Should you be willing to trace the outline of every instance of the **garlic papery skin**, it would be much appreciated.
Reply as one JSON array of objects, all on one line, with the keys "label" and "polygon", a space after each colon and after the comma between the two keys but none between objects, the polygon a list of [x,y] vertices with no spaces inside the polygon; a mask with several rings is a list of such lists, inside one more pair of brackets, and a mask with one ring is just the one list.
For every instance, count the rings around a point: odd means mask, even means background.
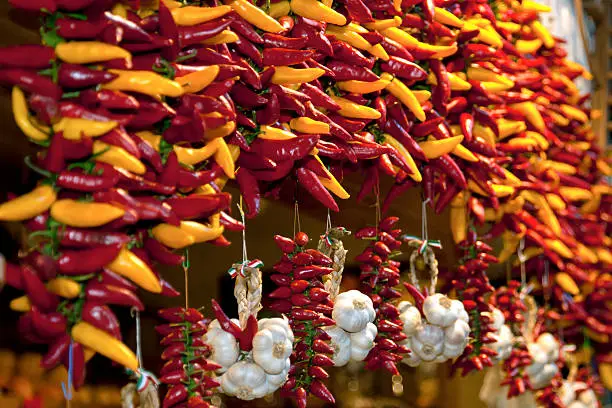
[{"label": "garlic papery skin", "polygon": [[532,359],[532,362],[526,369],[527,374],[532,377],[542,370],[544,366],[548,361],[546,352],[542,350],[538,344],[534,343],[529,343],[527,346],[530,355]]},{"label": "garlic papery skin", "polygon": [[462,320],[458,319],[451,325],[444,329],[445,343],[452,345],[462,345],[464,348],[467,343],[470,332],[470,327],[467,323]]},{"label": "garlic papery skin", "polygon": [[444,343],[443,353],[441,357],[444,357],[440,359],[439,358],[437,362],[443,362],[449,359],[455,358],[461,355],[463,352],[467,343],[467,341],[465,344],[457,345],[450,344],[448,343]]},{"label": "garlic papery skin", "polygon": [[374,346],[374,341],[377,335],[377,327],[372,323],[368,323],[366,327],[360,332],[350,334],[350,359],[353,361],[362,361],[366,358],[370,351]]},{"label": "garlic papery skin", "polygon": [[422,326],[410,340],[412,345],[411,350],[416,354],[424,361],[433,361],[438,355],[442,353],[444,346],[444,333],[442,329],[436,325],[424,323]]},{"label": "garlic papery skin", "polygon": [[420,328],[422,324],[422,318],[421,314],[417,308],[413,306],[410,302],[402,301],[398,307],[400,311],[400,315],[399,317],[403,324],[403,332],[409,337],[413,336]]},{"label": "garlic papery skin", "polygon": [[239,361],[231,366],[227,371],[220,379],[222,389],[225,394],[231,396],[235,396],[242,400],[251,400],[264,397],[268,392],[267,376],[264,370],[257,364],[245,361]]},{"label": "garlic papery skin", "polygon": [[540,347],[547,355],[548,362],[552,362],[556,361],[559,357],[560,345],[556,338],[550,333],[543,333],[537,338],[536,342]]},{"label": "garlic papery skin", "polygon": [[291,355],[293,348],[292,341],[287,337],[287,333],[282,326],[271,324],[266,328],[257,332],[253,339],[253,344],[252,355],[254,362],[260,366],[269,374],[278,374],[282,372],[286,365],[286,359]]},{"label": "garlic papery skin", "polygon": [[548,386],[553,378],[558,372],[559,370],[556,364],[552,363],[544,365],[543,369],[538,372],[533,376],[530,375],[530,379],[532,388],[536,390]]},{"label": "garlic papery skin", "polygon": [[258,330],[263,330],[271,326],[281,327],[285,330],[288,339],[293,343],[294,339],[294,336],[290,326],[287,318],[284,316],[281,318],[276,317],[274,318],[263,318],[258,321]]},{"label": "garlic papery skin", "polygon": [[566,406],[576,399],[576,395],[574,387],[574,383],[569,381],[564,381],[561,386],[557,394],[564,406]]},{"label": "garlic papery skin", "polygon": [[366,325],[374,321],[376,314],[371,299],[366,295],[356,290],[351,290],[339,294],[334,301],[332,314],[332,318],[336,323],[337,326],[351,333],[359,332],[365,329]]},{"label": "garlic papery skin", "polygon": [[[433,295],[426,297],[423,306],[423,313],[428,323],[442,327],[446,327],[452,324],[456,320],[458,319],[460,310],[455,302],[446,296],[442,294],[433,294]],[[457,302],[463,306],[458,300]]]},{"label": "garlic papery skin", "polygon": [[505,360],[510,356],[512,349],[512,343],[514,337],[511,330],[508,326],[504,324],[498,332],[493,334],[493,337],[498,340],[488,346],[498,354],[494,358],[499,361]]},{"label": "garlic papery skin", "polygon": [[335,365],[339,367],[347,364],[351,357],[351,340],[348,333],[338,326],[329,326],[323,328],[327,334],[331,337],[329,345],[333,348],[334,352],[332,359]]},{"label": "garlic papery skin", "polygon": [[[207,333],[203,336],[203,340],[211,349],[210,360],[222,366],[217,372],[219,373],[223,373],[228,370],[228,368],[238,360],[240,350],[236,338],[231,334],[222,329],[218,321],[214,319],[209,325]],[[236,319],[232,319],[233,321],[238,322]]]},{"label": "garlic papery skin", "polygon": [[276,374],[267,374],[267,383],[268,387],[267,394],[270,394],[274,392],[278,389],[287,381],[290,367],[291,365],[290,358],[286,358],[285,367],[280,373]]},{"label": "garlic papery skin", "polygon": [[405,357],[402,360],[403,363],[411,367],[416,367],[420,365],[422,361],[422,360],[413,350],[412,346],[412,342],[408,339],[404,340],[401,344],[406,346],[411,349],[411,352]]}]

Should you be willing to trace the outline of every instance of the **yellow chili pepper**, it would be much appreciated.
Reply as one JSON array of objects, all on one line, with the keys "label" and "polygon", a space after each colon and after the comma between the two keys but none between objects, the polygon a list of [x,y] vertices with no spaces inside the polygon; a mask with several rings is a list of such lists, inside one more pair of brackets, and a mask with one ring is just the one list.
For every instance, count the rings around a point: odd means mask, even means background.
[{"label": "yellow chili pepper", "polygon": [[[448,73],[448,77],[451,90],[460,91],[466,91],[471,89],[471,84],[464,80],[454,73]],[[428,77],[428,81],[430,84],[437,85],[437,80],[434,74],[430,73]]]},{"label": "yellow chili pepper", "polygon": [[326,72],[320,68],[293,68],[286,66],[279,66],[275,67],[275,71],[271,78],[271,82],[278,85],[296,84],[307,83],[313,81],[321,76]]},{"label": "yellow chili pepper", "polygon": [[157,135],[149,131],[141,131],[136,133],[137,137],[138,136],[151,145],[155,150],[159,152],[160,148],[160,143],[162,138],[161,135]]},{"label": "yellow chili pepper", "polygon": [[492,129],[486,126],[482,126],[480,123],[475,123],[473,130],[473,135],[479,140],[492,146],[496,146],[496,136]]},{"label": "yellow chili pepper", "polygon": [[506,197],[511,195],[515,193],[515,189],[514,187],[500,184],[493,183],[492,182],[491,187],[493,190],[495,196],[499,198]]},{"label": "yellow chili pepper", "polygon": [[525,234],[524,232],[517,234],[512,231],[507,230],[502,233],[502,240],[503,244],[502,249],[497,257],[498,259],[498,263],[503,263],[510,259],[511,256],[515,254],[519,243],[522,238]]},{"label": "yellow chili pepper", "polygon": [[46,285],[47,289],[52,293],[62,297],[70,299],[75,298],[80,295],[81,291],[81,285],[75,281],[71,279],[62,277],[56,277],[48,282]]},{"label": "yellow chili pepper", "polygon": [[51,207],[50,214],[55,220],[69,226],[82,228],[97,227],[101,226],[122,217],[126,213],[124,209],[116,207],[107,203],[87,202],[83,202],[70,199],[62,199],[55,202]]},{"label": "yellow chili pepper", "polygon": [[603,174],[604,176],[608,176],[612,175],[612,169],[604,159],[600,158],[596,160],[596,164],[597,170]]},{"label": "yellow chili pepper", "polygon": [[364,26],[368,29],[374,31],[381,31],[391,27],[397,27],[401,26],[402,22],[402,18],[398,16],[394,16],[393,18],[380,20],[374,20],[373,22],[365,23]]},{"label": "yellow chili pepper", "polygon": [[104,122],[80,118],[73,118],[63,117],[54,127],[54,131],[62,131],[64,139],[73,140],[81,140],[82,136],[93,137],[102,136],[118,126],[118,123],[114,121],[110,121]]},{"label": "yellow chili pepper", "polygon": [[532,54],[538,51],[542,47],[543,43],[541,39],[537,38],[532,40],[516,40],[515,46],[518,52],[522,54]]},{"label": "yellow chili pepper", "polygon": [[358,49],[364,50],[368,50],[372,47],[370,43],[361,36],[358,32],[352,31],[344,27],[340,27],[328,25],[326,29],[326,35],[333,35],[338,41],[342,41],[347,43],[352,46]]},{"label": "yellow chili pepper", "polygon": [[495,48],[503,48],[503,42],[501,36],[494,31],[486,28],[482,28],[471,22],[465,22],[461,30],[466,32],[471,31],[478,31],[477,39],[482,42]]},{"label": "yellow chili pepper", "polygon": [[223,138],[218,138],[218,147],[214,154],[214,159],[217,164],[222,168],[225,174],[228,178],[233,179],[235,172],[235,167],[234,160],[228,146]]},{"label": "yellow chili pepper", "polygon": [[585,112],[575,107],[569,105],[563,104],[561,104],[560,107],[561,111],[570,118],[578,121],[584,123],[588,121],[589,119]]},{"label": "yellow chili pepper", "polygon": [[49,185],[40,185],[31,191],[12,200],[0,204],[0,221],[22,221],[36,216],[48,210],[57,199],[57,195],[54,189]]},{"label": "yellow chili pepper", "polygon": [[496,23],[498,27],[513,34],[519,32],[521,28],[522,27],[518,24],[512,22],[508,22],[498,21]]},{"label": "yellow chili pepper", "polygon": [[194,238],[194,242],[197,243],[205,242],[213,240],[217,238],[222,234],[224,230],[224,226],[214,226],[208,225],[193,221],[182,221],[179,228]]},{"label": "yellow chili pepper", "polygon": [[293,119],[289,122],[290,128],[302,133],[311,134],[330,134],[330,128],[329,124],[306,117],[299,117]]},{"label": "yellow chili pepper", "polygon": [[139,160],[130,154],[124,149],[120,147],[107,144],[96,139],[93,144],[93,153],[96,154],[95,159],[97,161],[107,163],[139,175],[145,174],[146,170],[146,166]]},{"label": "yellow chili pepper", "polygon": [[175,78],[175,81],[182,86],[185,93],[196,93],[205,88],[213,82],[219,73],[219,65],[212,65],[203,68],[195,72],[190,73],[184,76]]},{"label": "yellow chili pepper", "polygon": [[223,16],[232,11],[232,7],[225,5],[213,7],[204,7],[188,6],[172,9],[171,12],[173,18],[176,24],[180,26],[192,26],[213,20]]},{"label": "yellow chili pepper", "polygon": [[217,138],[222,138],[231,134],[236,128],[236,121],[229,121],[223,125],[212,129],[206,129],[204,132],[204,139],[211,140]]},{"label": "yellow chili pepper", "polygon": [[231,7],[238,15],[251,24],[264,31],[274,33],[279,33],[285,30],[283,26],[277,21],[256,5],[244,0],[235,0],[230,3]]},{"label": "yellow chili pepper", "polygon": [[164,4],[167,7],[171,10],[183,7],[184,5],[182,2],[173,0],[161,0]]},{"label": "yellow chili pepper", "polygon": [[588,327],[584,327],[583,332],[584,330],[584,334],[592,340],[598,343],[603,344],[609,344],[610,340],[610,338],[607,334],[593,331]]},{"label": "yellow chili pepper", "polygon": [[325,188],[326,188],[340,199],[347,199],[350,197],[349,193],[345,190],[339,182],[333,175],[332,173],[328,171],[326,167],[321,160],[318,155],[314,154],[313,156],[321,165],[321,167],[327,176],[325,177],[317,176]]},{"label": "yellow chili pepper", "polygon": [[569,164],[561,162],[559,162],[551,160],[547,160],[545,165],[549,168],[553,169],[561,173],[569,175],[573,175],[576,174],[577,170],[575,167]]},{"label": "yellow chili pepper", "polygon": [[385,79],[381,79],[369,82],[365,81],[356,80],[340,81],[336,84],[339,89],[352,93],[361,94],[365,94],[382,90],[388,85],[390,81]]},{"label": "yellow chili pepper", "polygon": [[260,128],[260,132],[257,137],[268,140],[287,140],[292,139],[298,137],[288,130],[281,129],[266,125],[262,125]]},{"label": "yellow chili pepper", "polygon": [[509,136],[525,131],[527,128],[523,121],[519,121],[500,119],[496,121],[499,131],[499,141]]},{"label": "yellow chili pepper", "polygon": [[367,49],[368,52],[375,57],[384,61],[388,61],[390,58],[388,54],[384,48],[381,44],[376,44]]},{"label": "yellow chili pepper", "polygon": [[412,90],[413,94],[416,98],[419,104],[422,105],[426,102],[431,98],[431,92],[426,90]]},{"label": "yellow chili pepper", "polygon": [[410,49],[410,48],[414,48],[421,43],[414,37],[405,31],[398,27],[390,27],[381,31],[381,35],[382,34],[390,39],[395,41]]},{"label": "yellow chili pepper", "polygon": [[464,137],[462,136],[455,136],[444,139],[436,140],[430,140],[418,143],[425,155],[427,159],[434,159],[451,152],[461,143]]},{"label": "yellow chili pepper", "polygon": [[112,81],[101,86],[104,89],[123,91],[130,91],[144,94],[156,97],[160,96],[179,97],[184,93],[182,86],[177,82],[164,77],[154,72],[148,71],[137,71],[112,69],[108,71],[118,75],[118,77]]},{"label": "yellow chili pepper", "polygon": [[360,25],[359,23],[352,22],[341,28],[346,29],[350,31],[362,34],[365,33],[369,33],[368,29]]},{"label": "yellow chili pepper", "polygon": [[45,131],[38,128],[30,121],[28,104],[24,92],[19,87],[15,86],[12,89],[12,107],[14,119],[20,130],[29,138],[36,141],[43,141],[49,138],[50,129],[46,128]]},{"label": "yellow chili pepper", "polygon": [[172,147],[177,156],[179,162],[188,165],[194,165],[199,163],[213,156],[213,155],[217,150],[219,146],[219,140],[222,140],[222,138],[217,138],[210,141],[204,146],[200,148],[188,148],[175,145]]},{"label": "yellow chili pepper", "polygon": [[344,98],[336,96],[330,96],[340,107],[338,113],[342,116],[350,118],[365,119],[377,119],[381,117],[381,113],[374,109],[364,105],[359,104]]},{"label": "yellow chili pepper", "polygon": [[480,187],[474,180],[470,179],[469,179],[467,185],[468,183],[468,189],[473,192],[480,195],[485,196],[489,196],[489,194]]},{"label": "yellow chili pepper", "polygon": [[540,113],[537,108],[535,103],[531,102],[520,102],[522,103],[511,104],[510,107],[517,110],[523,114],[526,118],[540,133],[544,133],[546,131],[546,127],[543,119]]},{"label": "yellow chili pepper", "polygon": [[601,204],[601,194],[594,194],[592,199],[586,202],[581,206],[580,211],[583,214],[589,214],[593,213],[598,210]]},{"label": "yellow chili pepper", "polygon": [[522,11],[534,11],[538,13],[546,12],[550,12],[551,8],[550,7],[533,0],[524,0],[519,4],[518,8]]},{"label": "yellow chili pepper", "polygon": [[404,158],[412,172],[409,176],[417,182],[422,182],[422,176],[414,160],[408,151],[403,144],[402,144],[390,135],[385,133],[384,136],[385,140],[385,144],[387,144],[394,148],[400,155]]},{"label": "yellow chili pepper", "polygon": [[57,45],[55,49],[55,53],[58,58],[63,61],[74,64],[88,64],[116,59],[126,59],[131,60],[131,54],[126,50],[118,46],[96,41],[75,41],[71,42],[64,42]]},{"label": "yellow chili pepper", "polygon": [[589,190],[577,187],[567,186],[559,186],[559,192],[564,199],[569,202],[589,200],[593,198],[593,193]]},{"label": "yellow chili pepper", "polygon": [[459,144],[452,150],[452,154],[456,156],[469,162],[479,162],[479,158],[467,148],[460,144]]},{"label": "yellow chili pepper", "polygon": [[278,18],[289,15],[291,11],[290,4],[288,0],[282,0],[282,1],[271,3],[269,9],[269,15],[273,18]]},{"label": "yellow chili pepper", "polygon": [[544,136],[537,132],[531,131],[526,131],[525,134],[526,137],[534,140],[538,143],[539,147],[543,150],[548,150],[549,146],[550,145],[548,141]]},{"label": "yellow chili pepper", "polygon": [[462,191],[454,197],[451,202],[450,215],[451,230],[454,242],[457,243],[464,241],[467,237],[467,229],[468,225],[467,218],[467,209],[466,205],[469,197],[466,193]]},{"label": "yellow chili pepper", "polygon": [[29,299],[26,295],[24,295],[10,301],[9,306],[10,309],[14,311],[21,312],[29,312],[31,309],[32,304],[31,303]]},{"label": "yellow chili pepper", "polygon": [[81,321],[72,327],[71,333],[71,337],[78,343],[128,368],[133,371],[137,371],[139,366],[137,358],[131,350],[123,343],[108,333],[93,326],[85,322]]},{"label": "yellow chili pepper", "polygon": [[557,239],[545,239],[545,241],[549,248],[564,258],[570,259],[574,257],[573,252],[561,241]]},{"label": "yellow chili pepper", "polygon": [[507,142],[508,145],[514,147],[518,147],[526,149],[530,151],[536,151],[540,149],[538,142],[532,139],[525,137],[517,137],[512,139]]},{"label": "yellow chili pepper", "polygon": [[330,7],[316,0],[291,0],[290,5],[293,12],[299,16],[319,21],[342,26],[347,23],[346,18],[341,14],[337,12]]},{"label": "yellow chili pepper", "polygon": [[527,201],[534,205],[538,210],[538,217],[544,224],[548,226],[556,236],[561,236],[561,227],[559,222],[555,214],[549,205],[544,196],[534,191],[526,190],[521,191],[521,196]]},{"label": "yellow chili pepper", "polygon": [[439,7],[435,7],[434,20],[442,24],[454,27],[460,28],[464,26],[464,21],[459,18],[452,13],[445,9]]},{"label": "yellow chili pepper", "polygon": [[499,222],[504,214],[504,212],[500,207],[496,210],[492,208],[485,208],[485,221],[490,222]]},{"label": "yellow chili pepper", "polygon": [[162,288],[159,280],[150,268],[139,257],[129,250],[125,248],[123,248],[112,262],[105,267],[115,273],[129,279],[142,288],[153,293],[160,293]]},{"label": "yellow chili pepper", "polygon": [[233,31],[229,30],[223,30],[222,32],[212,37],[202,41],[202,44],[209,45],[214,45],[234,43],[239,41],[239,37]]},{"label": "yellow chili pepper", "polygon": [[195,243],[195,239],[192,235],[178,227],[168,224],[163,223],[152,228],[151,232],[154,238],[164,245],[174,249],[180,249],[191,245]]},{"label": "yellow chili pepper", "polygon": [[565,202],[559,195],[552,193],[547,193],[545,197],[549,205],[552,209],[556,211],[563,210],[567,207]]},{"label": "yellow chili pepper", "polygon": [[544,27],[540,21],[536,20],[531,23],[531,28],[533,32],[543,43],[546,48],[551,48],[555,46],[555,41],[553,37],[548,30]]},{"label": "yellow chili pepper", "polygon": [[387,73],[382,73],[381,79],[389,80],[386,90],[388,91],[402,102],[415,116],[419,121],[423,121],[426,119],[424,111],[421,105],[411,90],[399,79]]},{"label": "yellow chili pepper", "polygon": [[472,80],[496,82],[505,85],[506,89],[510,89],[514,87],[514,82],[511,80],[501,75],[495,73],[485,68],[479,67],[470,66],[467,70],[467,77]]},{"label": "yellow chili pepper", "polygon": [[117,3],[112,7],[111,12],[114,15],[116,15],[126,19],[128,18],[128,15],[126,6],[120,3]]},{"label": "yellow chili pepper", "polygon": [[578,257],[582,262],[587,263],[594,264],[598,263],[599,260],[597,254],[587,247],[581,243],[580,242],[576,242],[577,247],[576,250]]},{"label": "yellow chili pepper", "polygon": [[612,264],[612,253],[606,248],[601,247],[597,247],[595,248],[591,248],[592,251],[594,251],[597,257],[601,263],[606,264]]}]

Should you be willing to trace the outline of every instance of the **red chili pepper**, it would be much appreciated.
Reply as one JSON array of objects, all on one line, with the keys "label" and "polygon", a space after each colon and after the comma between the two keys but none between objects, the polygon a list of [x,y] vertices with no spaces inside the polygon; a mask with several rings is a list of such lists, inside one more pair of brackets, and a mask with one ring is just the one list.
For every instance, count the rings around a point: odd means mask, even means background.
[{"label": "red chili pepper", "polygon": [[188,399],[188,393],[187,388],[184,384],[179,384],[173,386],[169,388],[164,398],[162,405],[163,408],[170,408],[175,406]]},{"label": "red chili pepper", "polygon": [[24,263],[21,268],[21,277],[26,292],[32,304],[38,307],[43,311],[55,310],[59,302],[57,297],[49,292],[32,267]]},{"label": "red chili pepper", "polygon": [[32,325],[32,327],[36,334],[43,338],[54,338],[66,332],[66,318],[61,313],[57,312],[42,313],[36,306],[32,306],[30,313]]},{"label": "red chili pepper", "polygon": [[110,334],[114,337],[120,340],[122,337],[119,322],[112,310],[107,306],[93,303],[88,301],[86,301],[83,305],[81,317],[83,321],[87,322],[93,326]]},{"label": "red chili pepper", "polygon": [[70,275],[82,275],[95,272],[112,262],[117,256],[121,249],[121,245],[110,245],[108,246],[102,246],[95,248],[79,250],[63,250],[58,260],[59,271],[63,274]]},{"label": "red chili pepper", "polygon": [[357,80],[362,81],[369,81],[367,82],[376,81],[379,77],[375,74],[368,68],[360,66],[352,65],[336,60],[332,60],[326,65],[334,74],[337,81]]},{"label": "red chili pepper", "polygon": [[212,302],[212,308],[215,315],[222,329],[231,334],[236,338],[240,339],[242,331],[239,326],[232,322],[222,309],[220,305],[218,304],[216,300],[212,299],[211,304]]},{"label": "red chili pepper", "polygon": [[335,399],[331,393],[324,384],[319,381],[320,380],[315,379],[310,385],[310,389],[311,393],[324,401],[331,404],[335,404]]},{"label": "red chili pepper", "polygon": [[409,50],[399,43],[395,41],[388,38],[384,38],[380,43],[387,53],[391,56],[402,58],[408,61],[414,61],[415,58]]},{"label": "red chili pepper", "polygon": [[50,97],[56,100],[59,100],[62,94],[61,88],[50,79],[40,75],[33,71],[29,71],[24,69],[12,68],[0,70],[0,82],[9,85],[16,85],[28,92]]},{"label": "red chili pepper", "polygon": [[253,348],[252,343],[254,337],[257,332],[258,328],[258,324],[257,319],[254,315],[250,315],[247,321],[245,328],[238,339],[239,341],[240,349],[245,351],[249,351]]},{"label": "red chili pepper", "polygon": [[132,292],[126,289],[96,282],[91,280],[86,286],[85,290],[86,298],[89,302],[100,304],[114,304],[129,307],[135,307],[140,311],[144,310],[144,306],[138,297]]},{"label": "red chili pepper", "polygon": [[67,355],[71,341],[69,334],[65,333],[53,339],[49,346],[47,352],[43,357],[40,364],[44,369],[49,370],[54,368],[58,366],[64,358],[65,355]]},{"label": "red chili pepper", "polygon": [[263,39],[251,24],[247,22],[239,16],[234,16],[233,20],[230,26],[234,31],[252,43],[257,44],[264,44],[265,47],[264,41],[265,35]]},{"label": "red chili pepper", "polygon": [[279,66],[285,66],[299,64],[306,61],[314,55],[314,51],[310,50],[298,50],[287,48],[265,48],[263,51],[263,65],[268,66],[272,65]]},{"label": "red chili pepper", "polygon": [[298,178],[298,182],[311,194],[320,202],[328,208],[337,212],[339,209],[335,201],[331,195],[323,185],[314,172],[305,168],[297,168],[296,173]]}]

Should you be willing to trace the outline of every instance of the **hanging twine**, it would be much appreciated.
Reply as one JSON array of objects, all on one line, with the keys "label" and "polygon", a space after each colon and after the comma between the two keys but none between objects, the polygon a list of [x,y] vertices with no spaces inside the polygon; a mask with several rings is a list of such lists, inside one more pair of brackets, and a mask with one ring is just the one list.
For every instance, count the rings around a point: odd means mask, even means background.
[{"label": "hanging twine", "polygon": [[422,238],[406,235],[401,238],[411,247],[416,249],[411,252],[409,259],[409,275],[412,285],[420,291],[420,287],[416,271],[416,260],[421,255],[427,268],[428,268],[430,280],[429,295],[434,294],[437,283],[438,275],[438,262],[432,248],[442,249],[441,244],[439,240],[430,240],[428,236],[427,213],[426,213],[429,199],[422,202],[422,217],[421,234]]},{"label": "hanging twine", "polygon": [[521,328],[522,335],[526,342],[530,343],[534,342],[534,331],[537,321],[538,307],[536,302],[534,298],[527,294],[523,294],[523,301],[526,305],[527,309],[524,315],[525,317],[524,322]]},{"label": "hanging twine", "polygon": [[520,293],[521,297],[524,296],[524,292],[527,285],[526,278],[526,268],[525,263],[527,259],[523,252],[525,248],[525,239],[521,238],[519,245],[517,249],[517,255],[519,262],[520,266],[521,282],[521,288],[522,288]]},{"label": "hanging twine", "polygon": [[261,269],[264,265],[263,262],[257,259],[252,260],[248,260],[246,241],[246,225],[244,212],[241,203],[238,206],[244,228],[242,234],[242,262],[233,264],[229,269],[228,273],[231,277],[236,279],[234,293],[238,307],[238,313],[240,324],[242,328],[246,328],[246,323],[250,315],[257,317],[257,313],[262,307],[261,303],[262,293],[262,278]]},{"label": "hanging twine", "polygon": [[131,382],[121,389],[122,408],[135,408],[134,399],[137,393],[139,398],[139,408],[159,408],[160,406],[158,391],[159,381],[154,374],[148,371],[143,368],[142,353],[141,346],[142,340],[140,314],[136,308],[131,308],[131,315],[135,318],[136,330],[136,353],[139,369],[135,372],[126,368],[126,373],[132,378],[136,380],[136,383]]},{"label": "hanging twine", "polygon": [[330,214],[328,210],[325,234],[321,235],[318,245],[318,250],[332,259],[333,263],[333,273],[323,276],[324,286],[325,290],[329,292],[330,296],[330,300],[334,301],[339,293],[346,257],[348,251],[344,249],[343,243],[341,239],[345,236],[349,236],[352,233],[343,227],[332,227]]}]

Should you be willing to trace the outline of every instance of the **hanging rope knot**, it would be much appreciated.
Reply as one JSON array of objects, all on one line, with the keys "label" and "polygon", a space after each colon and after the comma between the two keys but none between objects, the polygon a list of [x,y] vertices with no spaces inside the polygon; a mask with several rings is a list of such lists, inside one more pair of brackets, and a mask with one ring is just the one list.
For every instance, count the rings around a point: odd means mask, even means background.
[{"label": "hanging rope knot", "polygon": [[142,369],[138,369],[135,374],[137,378],[137,382],[136,384],[138,392],[142,392],[151,384],[157,388],[160,383],[156,376],[152,372]]},{"label": "hanging rope knot", "polygon": [[442,249],[441,241],[437,240],[423,239],[419,237],[410,235],[405,235],[401,237],[408,245],[416,247],[419,254],[424,254],[428,247],[439,249]]},{"label": "hanging rope knot", "polygon": [[241,263],[235,263],[228,269],[228,273],[232,278],[236,278],[239,274],[242,277],[246,277],[251,275],[255,269],[261,269],[264,265],[262,261],[258,259],[253,260],[246,260]]},{"label": "hanging rope knot", "polygon": [[351,235],[351,231],[348,230],[344,227],[340,226],[338,227],[328,228],[324,234],[320,235],[320,239],[324,244],[327,248],[331,248],[335,242],[339,240],[343,237]]}]

